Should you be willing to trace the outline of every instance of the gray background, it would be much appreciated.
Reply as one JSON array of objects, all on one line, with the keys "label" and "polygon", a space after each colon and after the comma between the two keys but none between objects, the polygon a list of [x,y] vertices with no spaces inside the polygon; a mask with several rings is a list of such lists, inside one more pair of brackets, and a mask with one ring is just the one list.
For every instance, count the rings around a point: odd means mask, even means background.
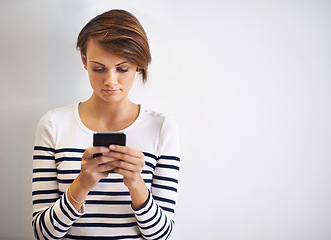
[{"label": "gray background", "polygon": [[197,239],[258,240],[331,239],[331,67],[331,1],[316,0],[232,1],[110,1],[64,0],[22,1],[1,0],[0,5],[0,48],[1,110],[0,231],[0,239],[31,239],[31,188],[32,152],[37,122],[47,110],[86,100],[91,93],[86,72],[83,68],[75,44],[77,35],[86,22],[97,14],[112,8],[123,8],[129,10],[139,18],[149,37],[153,59],[150,69],[149,83],[143,86],[137,82],[131,94],[132,100],[155,110],[174,116],[180,126],[182,150],[182,170],[176,220],[177,224],[173,239]]}]

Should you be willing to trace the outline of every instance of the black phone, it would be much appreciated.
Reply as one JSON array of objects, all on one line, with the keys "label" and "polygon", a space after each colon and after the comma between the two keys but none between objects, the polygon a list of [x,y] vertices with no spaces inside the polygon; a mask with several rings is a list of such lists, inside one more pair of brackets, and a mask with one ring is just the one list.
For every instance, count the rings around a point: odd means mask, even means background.
[{"label": "black phone", "polygon": [[104,146],[109,147],[110,144],[125,146],[126,144],[126,135],[123,133],[119,133],[101,132],[96,132],[98,133],[94,133],[93,140],[93,146]]},{"label": "black phone", "polygon": [[[102,132],[98,132],[93,134],[93,146],[102,146],[109,147],[110,144],[125,146],[126,144],[126,135],[123,133],[118,133]],[[93,157],[97,157],[103,155],[100,153],[96,154],[94,154]]]}]

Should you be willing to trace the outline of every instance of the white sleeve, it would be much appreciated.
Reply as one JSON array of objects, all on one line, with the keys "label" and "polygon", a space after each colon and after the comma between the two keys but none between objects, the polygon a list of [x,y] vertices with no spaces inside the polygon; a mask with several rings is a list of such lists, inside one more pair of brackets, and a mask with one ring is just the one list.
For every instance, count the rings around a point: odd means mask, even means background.
[{"label": "white sleeve", "polygon": [[79,218],[83,213],[77,211],[68,200],[66,193],[64,193],[61,197],[58,190],[57,173],[57,169],[55,161],[55,148],[54,144],[55,140],[55,131],[51,121],[51,114],[47,113],[39,122],[37,129],[35,144],[34,148],[33,165],[32,193],[33,207],[33,218],[32,223],[36,239],[58,239],[64,236],[71,227],[75,220]]},{"label": "white sleeve", "polygon": [[159,144],[159,153],[152,182],[151,190],[147,202],[141,208],[134,210],[135,212],[139,228],[144,238],[149,239],[167,239],[170,235],[174,227],[174,219],[177,194],[180,163],[179,139],[177,126],[173,120],[169,118],[165,118],[161,130]]}]

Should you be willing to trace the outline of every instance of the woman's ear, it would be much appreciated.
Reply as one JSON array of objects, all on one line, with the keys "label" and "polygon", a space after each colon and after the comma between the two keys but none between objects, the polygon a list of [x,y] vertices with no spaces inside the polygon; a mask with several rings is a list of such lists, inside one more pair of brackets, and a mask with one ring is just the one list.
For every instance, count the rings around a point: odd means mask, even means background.
[{"label": "woman's ear", "polygon": [[81,52],[81,59],[85,69],[87,70],[87,58],[85,54],[84,56]]}]

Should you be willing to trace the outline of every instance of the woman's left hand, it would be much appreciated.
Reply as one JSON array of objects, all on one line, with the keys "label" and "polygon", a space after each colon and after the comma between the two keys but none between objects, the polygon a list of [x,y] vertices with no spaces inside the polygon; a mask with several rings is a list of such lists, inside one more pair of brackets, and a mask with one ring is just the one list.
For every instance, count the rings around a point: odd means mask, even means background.
[{"label": "woman's left hand", "polygon": [[144,155],[141,151],[125,146],[114,145],[110,145],[109,149],[112,150],[106,155],[113,158],[118,159],[110,162],[108,164],[115,167],[114,172],[122,175],[124,184],[130,189],[135,187],[140,184],[143,180],[141,174],[143,168],[145,164]]}]

